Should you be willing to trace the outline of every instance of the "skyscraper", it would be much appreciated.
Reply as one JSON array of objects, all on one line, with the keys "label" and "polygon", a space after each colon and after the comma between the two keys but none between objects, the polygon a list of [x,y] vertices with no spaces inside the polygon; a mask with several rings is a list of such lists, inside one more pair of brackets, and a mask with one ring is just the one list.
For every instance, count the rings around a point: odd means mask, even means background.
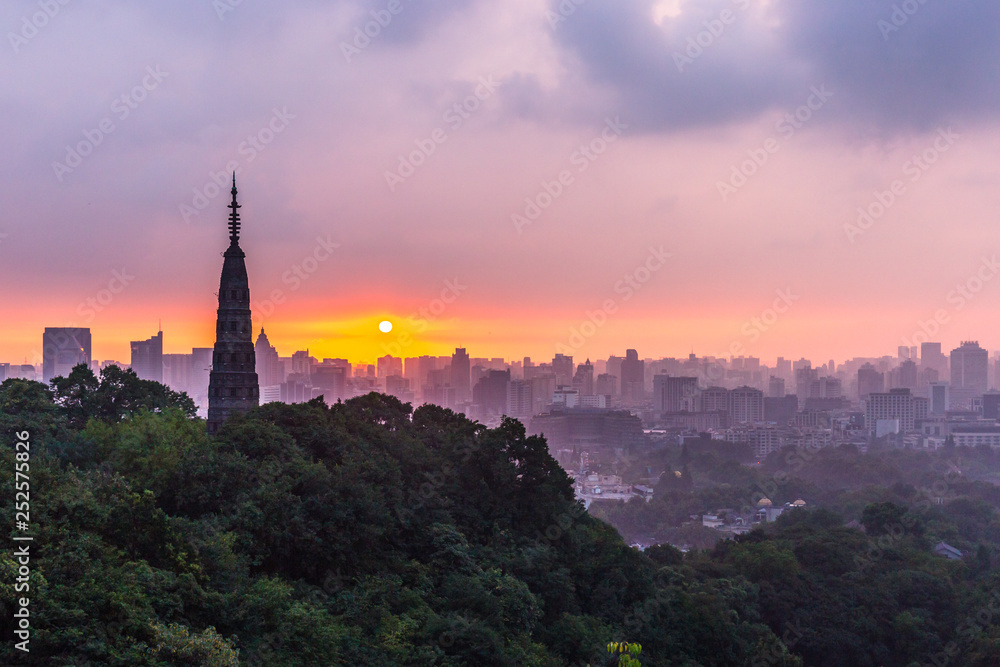
[{"label": "skyscraper", "polygon": [[880,372],[871,363],[865,363],[858,369],[858,391],[859,399],[864,399],[869,395],[875,393],[883,393],[885,388],[884,374]]},{"label": "skyscraper", "polygon": [[654,390],[654,409],[659,412],[671,413],[684,411],[689,412],[695,411],[698,391],[698,379],[694,377],[676,377],[664,375],[656,375],[653,380]]},{"label": "skyscraper", "polygon": [[916,363],[911,359],[907,359],[900,364],[898,371],[898,382],[897,387],[904,388],[908,388],[915,391],[918,386],[918,368]]},{"label": "skyscraper", "polygon": [[939,378],[945,378],[948,365],[948,359],[942,352],[942,348],[941,343],[935,342],[926,342],[921,344],[920,349],[920,365],[924,368],[930,368],[937,371]]},{"label": "skyscraper", "polygon": [[701,412],[728,412],[730,408],[730,404],[729,391],[723,387],[714,386],[707,388],[701,392],[700,399],[701,404],[700,407]]},{"label": "skyscraper", "polygon": [[969,409],[973,398],[983,395],[987,391],[988,352],[975,341],[963,341],[961,346],[951,351],[951,379],[950,388],[952,405],[961,409]]},{"label": "skyscraper", "polygon": [[913,396],[909,389],[903,388],[891,389],[888,393],[873,393],[869,395],[865,403],[865,426],[874,434],[878,433],[878,421],[898,421],[900,430],[905,432],[913,430],[917,421],[926,418],[929,410],[929,401],[925,398]]},{"label": "skyscraper", "polygon": [[617,395],[617,378],[613,375],[607,373],[599,374],[595,382],[595,394],[610,397]]},{"label": "skyscraper", "polygon": [[589,396],[594,395],[594,368],[589,359],[587,359],[586,363],[578,365],[576,373],[573,380],[573,386],[578,389],[581,396]]},{"label": "skyscraper", "polygon": [[469,402],[471,398],[471,374],[470,359],[465,348],[456,348],[451,360],[451,385],[454,389],[456,404],[463,404]]},{"label": "skyscraper", "polygon": [[131,341],[131,367],[140,379],[163,382],[163,332],[159,331],[157,335],[145,341]]},{"label": "skyscraper", "polygon": [[270,343],[263,326],[254,346],[255,354],[255,367],[257,372],[260,387],[279,386],[284,380],[281,365],[277,351]]},{"label": "skyscraper", "polygon": [[216,338],[209,384],[208,432],[214,434],[231,414],[246,411],[259,404],[259,387],[252,334],[249,285],[244,253],[239,245],[240,219],[235,174],[233,180],[230,222],[230,245],[224,254],[224,262],[220,283]]},{"label": "skyscraper", "polygon": [[621,364],[621,393],[626,405],[634,405],[642,402],[644,398],[644,361],[640,360],[636,350],[630,348],[626,353],[626,357]]},{"label": "skyscraper", "polygon": [[606,363],[606,374],[613,376],[617,379],[616,383],[618,391],[615,395],[621,395],[621,382],[622,378],[621,371],[621,366],[624,360],[623,358],[612,355],[608,359]]},{"label": "skyscraper", "polygon": [[573,357],[557,353],[553,359],[552,364],[552,368],[556,376],[557,385],[562,386],[567,386],[571,385],[572,380],[574,373]]},{"label": "skyscraper", "polygon": [[508,383],[507,388],[507,416],[520,420],[523,424],[527,425],[533,415],[533,407],[532,384],[530,381],[523,381],[513,380]]},{"label": "skyscraper", "polygon": [[730,424],[743,424],[764,422],[764,392],[753,388],[744,386],[733,390],[728,393],[728,413]]},{"label": "skyscraper", "polygon": [[91,363],[91,333],[89,328],[45,328],[43,335],[43,382],[48,383],[55,377],[67,377],[75,365],[82,363],[89,367]]}]

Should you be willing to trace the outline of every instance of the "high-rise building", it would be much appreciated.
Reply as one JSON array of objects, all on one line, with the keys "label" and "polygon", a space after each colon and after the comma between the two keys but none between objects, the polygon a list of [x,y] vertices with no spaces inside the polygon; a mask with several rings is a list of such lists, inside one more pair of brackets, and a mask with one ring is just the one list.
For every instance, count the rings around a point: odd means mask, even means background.
[{"label": "high-rise building", "polygon": [[840,398],[843,394],[842,389],[842,384],[839,378],[825,376],[811,381],[806,399]]},{"label": "high-rise building", "polygon": [[408,358],[404,360],[404,377],[411,380],[411,387],[420,390],[420,398],[427,400],[423,393],[423,389],[427,384],[429,373],[437,368],[437,358],[425,355],[417,358]]},{"label": "high-rise building", "polygon": [[983,395],[988,388],[987,374],[988,370],[988,352],[975,341],[963,341],[961,346],[951,351],[951,386],[950,390],[952,405],[961,409],[971,409],[972,399]]},{"label": "high-rise building", "polygon": [[927,417],[929,409],[929,401],[925,398],[913,396],[908,388],[891,389],[888,393],[873,393],[868,395],[865,404],[865,425],[873,434],[877,432],[879,421],[898,421],[900,432],[910,431],[914,429],[916,421]]},{"label": "high-rise building", "polygon": [[664,375],[656,375],[653,380],[654,392],[653,406],[655,411],[662,413],[693,412],[697,410],[698,381],[697,377],[676,377]]},{"label": "high-rise building", "polygon": [[531,381],[532,387],[532,397],[533,405],[532,412],[536,415],[542,413],[553,401],[556,388],[555,376],[551,373],[536,373]]},{"label": "high-rise building", "polygon": [[567,386],[571,385],[574,372],[573,357],[557,353],[553,359],[552,364],[552,368],[556,376],[557,385],[562,386]]},{"label": "high-rise building", "polygon": [[772,375],[769,380],[768,389],[768,396],[772,398],[782,398],[786,395],[785,390],[785,379],[778,377]]},{"label": "high-rise building", "polygon": [[948,367],[948,359],[942,352],[942,347],[940,342],[926,342],[921,344],[920,349],[920,367],[934,369],[937,373],[939,378],[946,378]]},{"label": "high-rise building", "polygon": [[252,336],[249,283],[245,262],[246,255],[239,245],[240,219],[236,185],[234,172],[230,219],[230,245],[224,254],[224,262],[220,283],[216,337],[209,383],[208,432],[214,434],[231,414],[246,411],[259,404],[259,387]]},{"label": "high-rise building", "polygon": [[616,396],[617,394],[617,377],[608,373],[598,375],[596,379],[595,384],[595,395]]},{"label": "high-rise building", "polygon": [[396,375],[401,376],[403,372],[403,359],[388,355],[378,358],[377,363],[376,375],[380,379],[384,379],[392,375]]},{"label": "high-rise building", "polygon": [[614,376],[617,380],[617,393],[612,395],[615,396],[621,395],[622,389],[622,380],[621,369],[624,358],[611,355],[606,362],[606,374]]},{"label": "high-rise building", "polygon": [[764,399],[764,415],[765,421],[775,423],[781,426],[786,426],[795,418],[798,411],[798,401],[796,395],[787,395],[783,397],[768,397]]},{"label": "high-rise building", "polygon": [[641,403],[645,397],[644,387],[645,373],[645,362],[639,359],[637,351],[629,348],[626,352],[626,357],[621,363],[621,389],[623,401],[628,405],[635,405]]},{"label": "high-rise building", "polygon": [[585,363],[578,366],[573,381],[573,387],[578,389],[580,396],[589,396],[594,395],[594,367],[588,358]]},{"label": "high-rise building", "polygon": [[918,367],[916,363],[913,359],[909,359],[902,362],[899,367],[899,387],[914,390],[918,387]]},{"label": "high-rise building", "polygon": [[490,413],[501,414],[507,409],[508,391],[508,385],[510,381],[510,371],[490,370],[476,385],[473,389],[473,402],[479,407],[481,414],[485,415]]},{"label": "high-rise building", "polygon": [[81,363],[90,367],[92,359],[91,354],[91,333],[89,328],[47,328],[43,331],[43,362],[42,381],[47,384],[55,377],[65,377],[69,375],[73,367]]},{"label": "high-rise building", "polygon": [[[311,357],[308,349],[294,352],[291,358],[291,373],[295,374],[304,380],[308,381],[311,375],[315,359]],[[364,372],[367,373],[367,367]]]},{"label": "high-rise building", "polygon": [[145,341],[131,341],[131,368],[140,379],[163,383],[163,332],[159,331],[157,335]]},{"label": "high-rise building", "polygon": [[805,400],[811,397],[817,397],[812,395],[813,383],[819,379],[819,369],[814,369],[809,361],[804,359],[795,363],[796,394],[798,397],[800,405],[804,405]]},{"label": "high-rise building", "polygon": [[533,407],[532,384],[530,381],[523,381],[515,380],[509,382],[507,386],[507,409],[506,414],[510,417],[520,420],[526,427],[529,423],[530,419],[533,415]]},{"label": "high-rise building", "polygon": [[471,399],[471,374],[470,359],[465,348],[456,348],[455,352],[452,356],[451,361],[451,386],[454,390],[456,403],[461,404],[468,403]]},{"label": "high-rise building", "polygon": [[190,357],[190,379],[187,392],[199,408],[198,414],[203,418],[207,417],[209,386],[214,348],[193,348]]},{"label": "high-rise building", "polygon": [[398,375],[393,375],[385,378],[385,393],[393,396],[405,402],[409,402],[413,400],[413,392],[410,391],[410,380]]},{"label": "high-rise building", "polygon": [[163,378],[162,382],[173,390],[180,392],[189,392],[192,384],[192,363],[193,359],[191,354],[163,354],[162,358]]},{"label": "high-rise building", "polygon": [[884,392],[885,388],[884,381],[884,374],[880,372],[871,363],[865,363],[858,369],[858,393],[860,399],[865,399],[869,394]]},{"label": "high-rise building", "polygon": [[327,364],[323,363],[316,366],[311,377],[312,386],[320,390],[326,402],[330,405],[341,399],[347,398],[347,383],[348,367],[343,365]]},{"label": "high-rise building", "polygon": [[700,399],[700,412],[728,412],[730,407],[729,402],[729,390],[722,387],[709,387],[701,392]]},{"label": "high-rise building", "polygon": [[455,392],[451,384],[451,375],[450,368],[439,368],[428,372],[426,383],[422,387],[423,400],[428,403],[432,403],[444,407],[452,407],[455,402]]},{"label": "high-rise building", "polygon": [[779,377],[788,380],[792,380],[792,364],[791,360],[787,360],[782,357],[778,357],[775,366],[775,374]]},{"label": "high-rise building", "polygon": [[256,361],[256,368],[260,387],[267,387],[280,385],[285,380],[277,350],[270,343],[263,326],[254,346]]},{"label": "high-rise building", "polygon": [[730,424],[749,424],[764,422],[764,394],[760,390],[744,386],[728,392],[728,420]]},{"label": "high-rise building", "polygon": [[1000,392],[991,391],[983,395],[983,418],[985,419],[1000,420]]}]

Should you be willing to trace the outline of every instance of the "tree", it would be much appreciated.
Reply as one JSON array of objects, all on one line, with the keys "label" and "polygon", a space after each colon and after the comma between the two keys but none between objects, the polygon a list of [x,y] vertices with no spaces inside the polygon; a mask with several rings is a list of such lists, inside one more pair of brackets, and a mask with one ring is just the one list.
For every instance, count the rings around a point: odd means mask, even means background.
[{"label": "tree", "polygon": [[903,531],[903,517],[908,512],[906,508],[890,502],[868,504],[863,511],[861,521],[867,534],[874,537]]},{"label": "tree", "polygon": [[619,659],[618,663],[619,667],[641,667],[641,664],[637,657],[642,651],[641,645],[636,643],[616,642],[610,642],[607,647],[607,652],[613,656],[618,655]]},{"label": "tree", "polygon": [[67,377],[56,377],[50,382],[56,402],[72,425],[82,427],[88,419],[94,418],[109,422],[116,422],[141,411],[160,412],[175,407],[190,417],[194,417],[198,408],[186,393],[177,393],[161,383],[140,379],[133,370],[111,365],[102,370],[100,382],[86,365],[80,364],[73,368]]}]

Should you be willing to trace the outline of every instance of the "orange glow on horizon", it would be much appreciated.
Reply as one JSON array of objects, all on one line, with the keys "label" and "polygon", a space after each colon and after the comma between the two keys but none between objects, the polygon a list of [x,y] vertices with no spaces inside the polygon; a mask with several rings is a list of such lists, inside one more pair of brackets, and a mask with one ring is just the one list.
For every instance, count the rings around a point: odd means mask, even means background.
[{"label": "orange glow on horizon", "polygon": [[[754,356],[771,366],[776,357],[809,358],[816,364],[862,356],[895,355],[896,345],[913,332],[905,327],[884,331],[879,346],[858,350],[853,342],[872,332],[854,330],[852,321],[835,312],[793,311],[763,330],[747,324],[753,320],[706,308],[654,316],[632,315],[624,309],[600,326],[592,326],[583,314],[533,312],[513,313],[506,317],[473,309],[471,304],[464,304],[464,316],[425,319],[406,309],[391,311],[359,307],[347,312],[339,303],[304,303],[294,304],[263,323],[269,339],[283,358],[306,348],[316,358],[345,358],[356,364],[371,364],[384,355],[406,357],[451,355],[456,347],[466,347],[471,357],[502,357],[512,362],[529,356],[537,363],[548,361],[558,352],[572,355],[576,361],[604,359],[611,355],[623,355],[627,348],[638,349],[641,358],[685,357],[692,351],[699,356]],[[214,313],[190,307],[180,313],[150,304],[137,304],[138,308],[110,308],[87,325],[92,330],[94,359],[130,362],[129,340],[145,340],[156,333],[157,316],[163,316],[165,353],[190,353],[192,348],[214,346]],[[60,322],[49,307],[8,327],[0,348],[0,360],[19,364],[27,355],[29,363],[40,363],[42,322],[55,326],[87,323]],[[872,323],[909,321],[906,313],[880,311],[872,314]],[[955,328],[942,337],[946,347],[962,335],[962,329]],[[378,331],[383,320],[394,323],[391,333]],[[260,332],[261,322],[255,321],[254,340]],[[331,313],[322,317],[310,316],[310,311]]]}]

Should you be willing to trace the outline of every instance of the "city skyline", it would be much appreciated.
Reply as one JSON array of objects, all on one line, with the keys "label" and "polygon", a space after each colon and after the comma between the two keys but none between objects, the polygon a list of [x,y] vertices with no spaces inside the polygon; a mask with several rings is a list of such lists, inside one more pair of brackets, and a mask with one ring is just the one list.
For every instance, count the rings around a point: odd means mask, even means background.
[{"label": "city skyline", "polygon": [[[653,357],[686,353],[728,355],[735,342],[757,357],[843,358],[892,350],[931,324],[942,341],[976,340],[1000,348],[996,261],[991,250],[997,222],[997,84],[987,71],[997,49],[995,7],[923,5],[903,22],[888,1],[808,8],[781,1],[558,3],[521,0],[496,6],[476,1],[389,11],[379,2],[308,3],[288,9],[229,2],[118,9],[114,26],[100,20],[106,4],[64,6],[36,27],[36,4],[5,4],[0,15],[9,32],[0,56],[10,153],[0,181],[8,215],[0,222],[0,279],[10,286],[1,308],[0,359],[20,360],[35,353],[40,328],[72,324],[92,328],[97,356],[123,359],[128,339],[146,339],[162,317],[169,353],[211,345],[214,275],[230,171],[236,169],[247,194],[244,211],[259,223],[244,241],[251,263],[255,329],[263,324],[278,347],[375,360],[401,332],[413,335],[412,354],[435,354],[461,345],[490,356],[549,356],[610,300],[616,311],[575,353],[599,357],[634,347]],[[408,315],[431,309],[450,284],[463,288],[420,332],[406,324]],[[772,324],[752,324],[789,292],[797,298]],[[922,60],[910,66],[914,53],[947,53],[947,68]],[[850,62],[823,45],[839,40],[853,46]],[[395,323],[393,334],[378,332],[382,319]],[[622,281],[647,275],[635,290]]]},{"label": "city skyline", "polygon": [[[638,349],[640,360],[688,359],[692,355],[699,359],[711,358],[724,360],[753,359],[765,367],[774,368],[781,359],[787,362],[809,361],[816,367],[825,366],[831,361],[839,365],[859,360],[906,359],[922,360],[919,350],[922,343],[936,344],[945,352],[958,349],[968,342],[980,343],[991,359],[1000,359],[1000,345],[996,348],[982,344],[982,339],[972,336],[951,344],[937,340],[925,340],[921,337],[916,337],[917,345],[903,346],[877,354],[858,353],[843,357],[782,354],[773,357],[759,356],[744,347],[734,353],[714,354],[695,345],[685,353],[659,354],[630,345],[623,349],[595,355],[582,353],[566,346],[548,354],[494,354],[469,347],[470,356],[477,359],[502,359],[509,363],[519,363],[527,357],[538,363],[545,363],[554,356],[566,354],[580,364],[585,359],[603,361],[612,357],[624,357],[629,349]],[[449,358],[456,349],[468,349],[453,343],[443,342],[433,351],[417,351],[418,345],[400,345],[398,341],[401,334],[396,326],[385,338],[375,358],[355,357],[333,348],[329,355],[323,347],[307,344],[301,348],[274,342],[270,327],[254,325],[253,332],[255,338],[266,330],[266,336],[273,347],[282,349],[281,358],[291,358],[294,353],[308,351],[311,357],[319,359],[348,359],[354,366],[375,365],[384,357],[411,359],[425,356]],[[110,346],[125,351],[120,356],[98,354],[96,350],[107,349],[108,343],[101,344],[89,327],[54,327],[85,332],[94,339],[92,361],[129,363],[124,360],[135,354],[136,345],[147,345],[150,341],[119,341]],[[190,354],[191,349],[211,348],[214,340],[191,348],[171,348],[165,344],[166,337],[162,324],[151,340],[158,339],[164,355]],[[35,347],[37,356],[33,361],[29,358],[25,363],[41,367],[44,341]],[[912,350],[915,346],[918,351],[916,357],[900,356],[902,347]],[[0,363],[18,364],[22,361],[14,358],[0,358]]]}]

